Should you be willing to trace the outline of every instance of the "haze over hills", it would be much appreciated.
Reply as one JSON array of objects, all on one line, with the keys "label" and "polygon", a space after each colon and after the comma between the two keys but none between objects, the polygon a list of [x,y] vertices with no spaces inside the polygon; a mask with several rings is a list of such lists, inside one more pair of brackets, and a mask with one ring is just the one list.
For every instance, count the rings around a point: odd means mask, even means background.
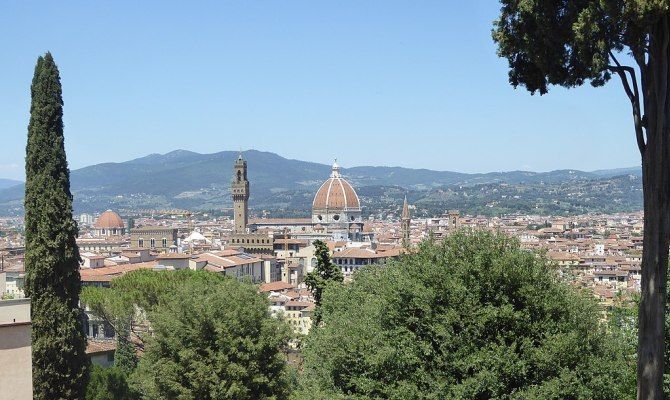
[{"label": "haze over hills", "polygon": [[[496,206],[507,197],[497,198],[499,188],[513,199],[517,192],[533,192],[537,199],[549,202],[564,191],[577,188],[589,198],[591,188],[603,184],[610,185],[622,198],[619,203],[627,210],[641,208],[641,193],[636,193],[641,169],[635,167],[587,172],[576,170],[559,170],[548,172],[515,171],[483,173],[466,173],[394,167],[359,166],[340,170],[358,191],[364,206],[369,213],[392,207],[407,194],[413,202],[424,207],[426,213],[435,208],[458,208],[459,203],[467,209],[495,212],[513,211],[515,206]],[[166,154],[153,154],[125,162],[98,164],[71,171],[71,180],[76,212],[95,212],[110,208],[118,209],[185,208],[197,210],[227,209],[231,204],[229,189],[233,164],[239,152],[225,151],[209,154],[201,154],[184,150],[177,150]],[[251,183],[251,205],[255,210],[268,209],[284,214],[306,214],[310,208],[312,197],[318,187],[330,174],[331,165],[288,159],[273,153],[250,150],[242,153],[249,164],[249,176]],[[4,185],[0,182],[0,214],[22,214],[23,184]],[[597,211],[599,201],[593,201],[593,208],[583,204],[576,208],[570,203],[556,211],[561,212]],[[609,196],[608,203],[617,202]],[[533,207],[532,201],[524,208]]]},{"label": "haze over hills", "polygon": [[3,189],[22,184],[22,182],[17,180],[0,178],[0,189]]}]

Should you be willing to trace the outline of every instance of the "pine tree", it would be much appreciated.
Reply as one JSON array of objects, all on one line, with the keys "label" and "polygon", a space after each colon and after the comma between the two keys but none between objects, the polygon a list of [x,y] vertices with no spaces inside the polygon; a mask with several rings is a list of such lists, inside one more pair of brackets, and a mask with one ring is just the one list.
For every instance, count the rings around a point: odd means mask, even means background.
[{"label": "pine tree", "polygon": [[59,71],[50,53],[38,58],[31,88],[31,111],[26,152],[25,218],[26,242],[25,264],[26,268],[25,292],[31,299],[32,329],[33,390],[35,399],[84,399],[88,375],[88,364],[85,352],[86,342],[82,325],[82,313],[79,307],[79,294],[81,286],[79,270],[80,257],[76,241],[78,228],[72,217],[72,198],[63,135],[63,105]]},{"label": "pine tree", "polygon": [[314,313],[314,325],[317,327],[321,319],[321,309],[320,309],[323,293],[327,286],[332,283],[339,283],[343,282],[343,275],[339,267],[333,264],[330,259],[329,250],[326,244],[320,240],[314,241],[315,251],[315,256],[317,260],[317,265],[312,272],[308,273],[305,279],[305,283],[312,292],[315,300],[316,305]]}]

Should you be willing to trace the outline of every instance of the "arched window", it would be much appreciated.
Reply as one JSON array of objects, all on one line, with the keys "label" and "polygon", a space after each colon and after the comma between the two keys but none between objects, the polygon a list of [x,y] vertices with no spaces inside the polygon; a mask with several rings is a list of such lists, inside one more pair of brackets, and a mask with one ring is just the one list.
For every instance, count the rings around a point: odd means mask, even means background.
[{"label": "arched window", "polygon": [[167,240],[168,239],[164,238],[162,240],[162,247],[165,248],[167,247]]},{"label": "arched window", "polygon": [[155,238],[151,238],[150,241],[150,246],[151,248],[155,248]]},{"label": "arched window", "polygon": [[144,240],[141,238],[139,238],[138,241],[138,246],[140,247],[144,247]]}]

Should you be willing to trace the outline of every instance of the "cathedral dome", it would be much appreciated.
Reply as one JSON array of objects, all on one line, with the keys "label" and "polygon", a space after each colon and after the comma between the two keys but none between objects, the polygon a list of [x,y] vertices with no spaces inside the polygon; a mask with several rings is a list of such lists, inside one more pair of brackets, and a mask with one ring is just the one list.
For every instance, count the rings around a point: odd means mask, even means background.
[{"label": "cathedral dome", "polygon": [[94,228],[101,229],[123,229],[124,225],[123,221],[119,215],[115,212],[111,210],[107,210],[100,215],[94,224]]},{"label": "cathedral dome", "polygon": [[344,179],[340,176],[339,167],[336,162],[332,168],[331,177],[323,183],[317,192],[313,201],[313,211],[360,211],[360,201],[353,187]]}]

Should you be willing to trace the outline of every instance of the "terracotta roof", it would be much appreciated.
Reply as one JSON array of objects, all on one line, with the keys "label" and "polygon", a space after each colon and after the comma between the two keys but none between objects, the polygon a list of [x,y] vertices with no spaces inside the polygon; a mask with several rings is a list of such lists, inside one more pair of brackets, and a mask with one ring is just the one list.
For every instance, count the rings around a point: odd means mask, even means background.
[{"label": "terracotta roof", "polygon": [[191,255],[182,253],[167,253],[156,256],[157,261],[158,260],[165,259],[187,259],[191,258]]},{"label": "terracotta roof", "polygon": [[547,257],[550,259],[557,261],[578,261],[580,257],[575,254],[563,252],[551,252],[551,251],[547,253]]},{"label": "terracotta roof", "polygon": [[262,262],[263,260],[245,253],[237,252],[234,254],[229,255],[225,254],[216,254],[219,253],[225,253],[223,252],[211,252],[198,255],[197,261],[207,261],[206,270],[217,272],[225,269],[243,265],[254,264],[252,263]]},{"label": "terracotta roof", "polygon": [[274,282],[267,283],[260,285],[259,291],[262,293],[265,293],[273,291],[279,291],[292,289],[295,287],[291,284],[286,282],[281,281],[278,281]]},{"label": "terracotta roof", "polygon": [[117,347],[116,340],[100,341],[88,340],[85,352],[87,354],[94,354],[105,353],[115,351]]},{"label": "terracotta roof", "polygon": [[111,229],[115,228],[120,229],[124,228],[124,224],[120,216],[115,212],[111,210],[107,210],[101,214],[95,222],[94,227],[98,229]]},{"label": "terracotta roof", "polygon": [[315,304],[313,302],[303,301],[297,301],[293,300],[285,303],[285,307],[293,306],[294,307],[308,307]]},{"label": "terracotta roof", "polygon": [[81,281],[84,282],[108,282],[112,279],[128,272],[140,269],[152,269],[157,265],[156,261],[151,261],[147,262],[130,264],[123,264],[108,266],[97,268],[88,268],[80,269]]},{"label": "terracotta roof", "polygon": [[339,251],[333,253],[332,258],[360,258],[369,259],[378,258],[395,257],[400,254],[399,248],[398,250],[390,250],[382,252],[376,252],[370,249],[350,248],[346,248],[346,249]]},{"label": "terracotta roof", "polygon": [[312,206],[313,210],[360,210],[360,201],[353,187],[344,179],[339,175],[339,166],[334,164],[332,173],[330,178],[323,183],[315,195]]}]

